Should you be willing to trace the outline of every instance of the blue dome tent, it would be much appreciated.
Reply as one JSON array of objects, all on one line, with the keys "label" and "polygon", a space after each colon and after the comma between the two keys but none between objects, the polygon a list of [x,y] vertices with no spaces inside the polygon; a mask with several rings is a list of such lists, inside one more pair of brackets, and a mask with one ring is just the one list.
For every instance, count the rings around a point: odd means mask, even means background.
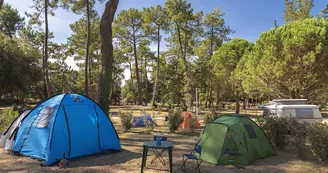
[{"label": "blue dome tent", "polygon": [[135,127],[142,127],[147,125],[147,123],[150,123],[155,125],[156,127],[157,125],[153,120],[149,114],[144,114],[146,115],[137,116],[133,118],[132,126],[133,125]]},{"label": "blue dome tent", "polygon": [[91,155],[106,150],[121,150],[120,142],[114,126],[103,110],[93,101],[88,97],[78,94],[71,94],[67,93],[54,96],[41,103],[31,110],[21,122],[20,126],[17,128],[12,148],[13,152],[39,159],[44,161],[48,165],[52,164],[59,160],[65,155],[66,159],[70,159],[87,155]]}]

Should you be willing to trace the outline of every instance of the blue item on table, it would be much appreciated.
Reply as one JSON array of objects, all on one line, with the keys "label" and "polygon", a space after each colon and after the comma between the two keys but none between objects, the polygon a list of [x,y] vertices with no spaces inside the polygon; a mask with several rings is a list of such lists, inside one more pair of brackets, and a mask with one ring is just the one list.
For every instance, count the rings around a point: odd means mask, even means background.
[{"label": "blue item on table", "polygon": [[161,145],[161,136],[156,136],[156,145]]}]

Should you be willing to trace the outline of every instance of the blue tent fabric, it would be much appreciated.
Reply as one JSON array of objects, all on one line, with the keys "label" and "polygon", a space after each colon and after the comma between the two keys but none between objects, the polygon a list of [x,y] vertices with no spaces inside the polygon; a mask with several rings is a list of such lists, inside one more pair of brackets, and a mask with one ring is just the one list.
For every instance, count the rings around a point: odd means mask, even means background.
[{"label": "blue tent fabric", "polygon": [[13,147],[14,152],[46,161],[48,165],[54,163],[62,158],[64,154],[67,159],[93,154],[106,150],[121,150],[121,147],[119,139],[113,124],[101,108],[93,101],[87,97],[79,94],[71,94],[67,93],[54,96],[36,106],[25,118],[21,123],[17,132]]},{"label": "blue tent fabric", "polygon": [[145,114],[145,115],[138,116],[133,118],[132,126],[133,125],[135,127],[142,127],[147,125],[145,121],[146,120],[148,122],[152,123],[156,125],[156,124],[153,120],[149,114]]}]

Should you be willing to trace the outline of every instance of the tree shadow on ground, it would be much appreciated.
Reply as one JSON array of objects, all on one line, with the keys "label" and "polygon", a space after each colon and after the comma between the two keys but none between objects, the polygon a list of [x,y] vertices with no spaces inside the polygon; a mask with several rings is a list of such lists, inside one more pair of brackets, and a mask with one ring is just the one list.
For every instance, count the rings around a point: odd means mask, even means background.
[{"label": "tree shadow on ground", "polygon": [[69,163],[69,164],[68,168],[83,167],[103,166],[108,165],[112,165],[121,164],[134,159],[141,158],[142,156],[142,154],[141,153],[137,153],[126,150],[123,149],[121,152],[118,152],[114,154],[113,153],[109,154],[104,154],[93,156],[77,159]]}]

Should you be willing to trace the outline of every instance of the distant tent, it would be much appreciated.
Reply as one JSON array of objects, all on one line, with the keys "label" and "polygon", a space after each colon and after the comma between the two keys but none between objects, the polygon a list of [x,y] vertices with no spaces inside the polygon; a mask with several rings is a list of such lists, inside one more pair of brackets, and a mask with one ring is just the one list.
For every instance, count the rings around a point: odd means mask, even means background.
[{"label": "distant tent", "polygon": [[207,162],[219,165],[234,164],[248,165],[252,162],[257,159],[264,158],[269,156],[276,155],[276,153],[266,135],[263,131],[255,122],[248,118],[248,117],[236,114],[237,115],[225,115],[221,116],[212,122],[206,125],[201,134],[199,139],[198,144],[202,149],[201,155],[194,155],[197,157]]},{"label": "distant tent", "polygon": [[133,125],[135,127],[141,127],[145,126],[149,123],[151,123],[155,125],[157,125],[153,120],[149,114],[144,114],[146,115],[137,116],[133,118],[132,126]]},{"label": "distant tent", "polygon": [[93,101],[87,97],[79,94],[71,94],[67,93],[54,96],[39,104],[24,117],[15,135],[12,137],[14,140],[12,149],[14,153],[18,153],[23,155],[32,157],[44,161],[45,164],[49,165],[61,159],[64,154],[66,159],[70,159],[87,155],[91,155],[106,150],[121,150],[120,142],[115,129],[112,123],[103,110]]},{"label": "distant tent", "polygon": [[16,134],[18,129],[21,122],[31,110],[24,110],[12,123],[1,135],[0,138],[0,147],[4,147],[6,149],[11,150],[13,144],[14,138],[14,137]]},{"label": "distant tent", "polygon": [[197,129],[201,128],[200,123],[198,121],[196,115],[194,118],[191,112],[182,112],[181,115],[182,116],[184,121],[183,122],[180,126],[180,128],[186,129],[191,127],[190,126],[189,121],[192,120],[195,122],[195,128]]}]

